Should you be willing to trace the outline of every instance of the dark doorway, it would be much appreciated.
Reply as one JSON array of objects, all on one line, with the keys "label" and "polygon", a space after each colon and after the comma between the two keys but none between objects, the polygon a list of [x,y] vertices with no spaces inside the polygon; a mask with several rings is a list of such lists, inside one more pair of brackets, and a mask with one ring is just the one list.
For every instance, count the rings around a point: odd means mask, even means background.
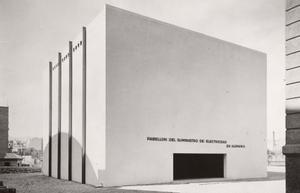
[{"label": "dark doorway", "polygon": [[10,166],[10,162],[4,162],[4,166]]},{"label": "dark doorway", "polygon": [[185,154],[175,153],[177,154],[173,154],[173,180],[186,179],[210,178],[219,178],[224,177],[224,154]]}]

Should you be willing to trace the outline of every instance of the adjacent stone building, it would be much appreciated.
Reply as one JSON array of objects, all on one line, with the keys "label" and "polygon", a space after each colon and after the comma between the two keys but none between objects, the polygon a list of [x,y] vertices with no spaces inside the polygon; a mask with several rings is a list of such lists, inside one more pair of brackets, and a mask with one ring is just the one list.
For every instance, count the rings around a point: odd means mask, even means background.
[{"label": "adjacent stone building", "polygon": [[286,193],[300,193],[300,125],[300,0],[287,0],[286,9],[286,144],[283,148],[283,152],[286,157]]},{"label": "adjacent stone building", "polygon": [[0,107],[0,166],[21,166],[21,162],[23,158],[13,153],[8,153],[8,136],[9,124],[8,126],[9,120],[9,108],[7,107],[2,107],[4,106]]},{"label": "adjacent stone building", "polygon": [[0,109],[0,158],[3,158],[6,154],[8,151],[8,135],[9,125],[8,127],[9,118],[8,113],[9,115],[9,111],[8,107],[5,107],[1,106]]}]

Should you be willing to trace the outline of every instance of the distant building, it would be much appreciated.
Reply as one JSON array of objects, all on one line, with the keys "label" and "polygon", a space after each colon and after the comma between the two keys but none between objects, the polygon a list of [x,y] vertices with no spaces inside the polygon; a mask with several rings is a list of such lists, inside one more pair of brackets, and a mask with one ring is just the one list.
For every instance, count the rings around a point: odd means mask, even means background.
[{"label": "distant building", "polygon": [[29,155],[22,156],[23,160],[22,161],[22,165],[25,166],[30,166],[30,167],[34,166],[35,162],[35,159],[31,158],[33,157]]},{"label": "distant building", "polygon": [[24,151],[25,150],[28,143],[28,140],[18,139],[12,139],[14,140],[10,140],[9,143],[9,151],[15,153],[20,154],[18,155],[22,155]]},{"label": "distant building", "polygon": [[24,159],[20,156],[14,153],[6,153],[6,155],[4,157],[0,158],[0,166],[14,166],[18,167],[22,165],[22,160]]},{"label": "distant building", "polygon": [[8,151],[8,128],[9,130],[8,123],[9,118],[8,114],[9,110],[8,107],[6,107],[0,106],[0,158],[3,158]]},{"label": "distant building", "polygon": [[23,158],[22,162],[22,166],[39,167],[41,167],[42,158],[43,154],[42,145],[42,138],[12,138],[9,140],[8,147],[8,152],[10,153],[14,153],[21,156]]}]

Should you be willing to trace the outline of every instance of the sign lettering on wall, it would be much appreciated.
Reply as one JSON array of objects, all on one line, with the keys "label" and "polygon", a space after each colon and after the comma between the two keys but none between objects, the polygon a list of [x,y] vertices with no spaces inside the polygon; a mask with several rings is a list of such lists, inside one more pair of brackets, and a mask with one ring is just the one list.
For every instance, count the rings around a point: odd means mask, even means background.
[{"label": "sign lettering on wall", "polygon": [[226,140],[212,139],[206,139],[188,138],[176,138],[158,137],[147,137],[147,141],[158,142],[181,142],[194,143],[198,143],[215,144],[226,144],[226,148],[245,148],[245,145],[237,144],[227,144],[227,142]]}]

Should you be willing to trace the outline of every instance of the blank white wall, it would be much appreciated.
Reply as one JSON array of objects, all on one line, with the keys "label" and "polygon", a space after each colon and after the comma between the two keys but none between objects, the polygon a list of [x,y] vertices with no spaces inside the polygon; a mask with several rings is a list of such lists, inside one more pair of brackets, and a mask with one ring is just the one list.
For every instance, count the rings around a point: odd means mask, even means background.
[{"label": "blank white wall", "polygon": [[[57,157],[58,139],[58,68],[55,68],[52,73],[53,78],[52,87],[53,85],[52,96],[52,175],[53,177],[57,177]],[[53,62],[54,65],[58,64],[56,63],[58,62]]]},{"label": "blank white wall", "polygon": [[105,169],[105,112],[106,114],[105,107],[106,106],[105,99],[105,80],[106,76],[105,69],[105,12],[102,12],[87,28],[87,131],[86,136],[87,140],[86,153],[87,153],[86,160],[86,182],[97,186],[101,185],[102,180],[101,171]]},{"label": "blank white wall", "polygon": [[[61,133],[61,178],[64,179],[68,179],[68,141],[69,121],[69,57],[62,61],[62,115],[61,122],[62,120]],[[62,57],[65,57],[68,52],[67,48],[66,51],[62,52]]]},{"label": "blank white wall", "polygon": [[[82,150],[81,152],[82,145],[82,46],[78,47],[73,53],[73,131],[72,154],[72,178],[74,181],[81,182],[82,160]],[[74,47],[81,41],[82,33],[80,33],[78,37],[73,41],[73,47]]]},{"label": "blank white wall", "polygon": [[[173,181],[173,153],[227,153],[226,177],[235,178],[262,177],[266,176],[266,58],[265,54],[167,24],[124,11],[116,8],[108,7],[107,12],[106,74],[107,98],[107,163],[104,185],[109,186],[116,185],[154,183]],[[230,149],[221,144],[206,144],[155,142],[146,141],[147,136],[216,139],[227,140],[229,144],[241,144],[247,147],[239,149]]]},{"label": "blank white wall", "polygon": [[43,75],[42,79],[44,87],[43,88],[43,93],[42,97],[43,103],[43,146],[43,159],[42,170],[43,174],[48,175],[49,163],[49,66],[45,65],[44,69],[43,70]]}]

